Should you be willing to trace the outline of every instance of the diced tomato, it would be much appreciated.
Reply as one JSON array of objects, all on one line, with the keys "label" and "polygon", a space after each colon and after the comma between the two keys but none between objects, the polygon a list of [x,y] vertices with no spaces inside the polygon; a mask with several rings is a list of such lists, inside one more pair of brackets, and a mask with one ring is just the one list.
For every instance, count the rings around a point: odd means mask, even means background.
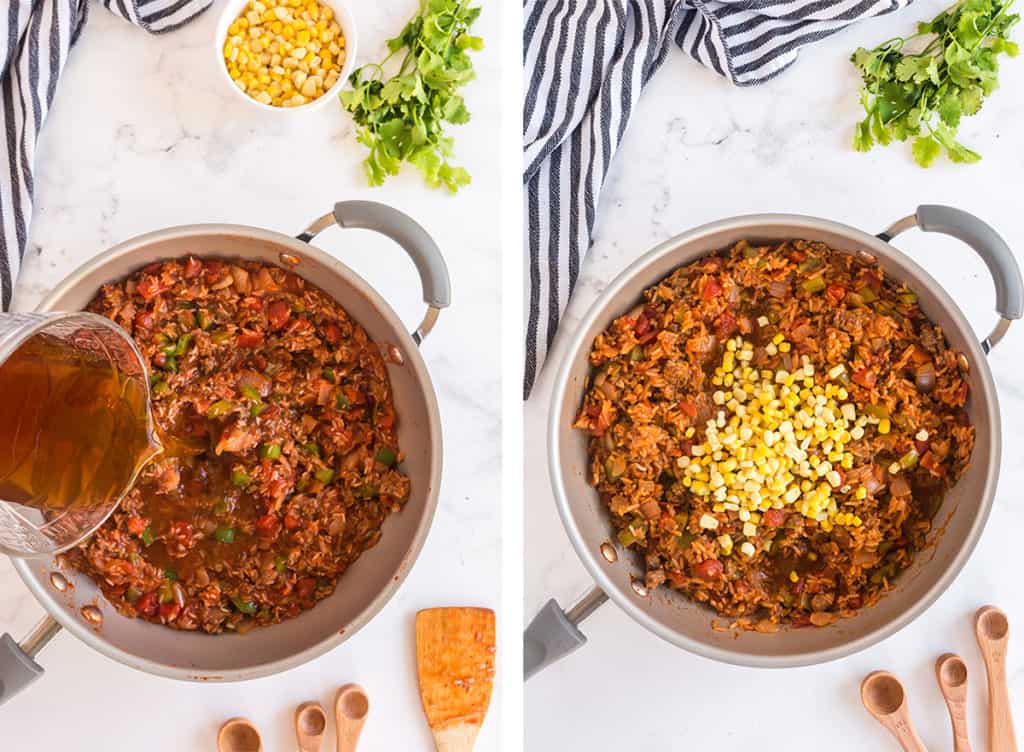
[{"label": "diced tomato", "polygon": [[130,516],[127,521],[127,528],[130,534],[141,535],[145,530],[147,523],[145,519],[137,516]]},{"label": "diced tomato", "polygon": [[134,317],[134,325],[136,329],[149,329],[153,327],[154,321],[152,314],[144,309],[137,311]]},{"label": "diced tomato", "polygon": [[679,403],[679,407],[682,412],[691,418],[695,418],[697,415],[697,407],[691,400],[684,400]]},{"label": "diced tomato", "polygon": [[721,561],[714,559],[706,559],[695,567],[695,575],[700,578],[710,582],[721,578],[724,569]]},{"label": "diced tomato", "polygon": [[798,249],[792,249],[789,255],[791,261],[798,263],[802,262],[806,260],[806,253]]},{"label": "diced tomato", "polygon": [[316,579],[311,577],[307,577],[298,580],[296,584],[296,591],[299,597],[305,599],[311,597],[316,587]]},{"label": "diced tomato", "polygon": [[250,348],[262,344],[264,337],[263,333],[244,331],[238,336],[237,342],[238,346]]},{"label": "diced tomato", "polygon": [[135,608],[138,613],[147,616],[154,616],[157,612],[159,605],[158,595],[156,591],[150,591],[139,597],[135,604]]},{"label": "diced tomato", "polygon": [[826,296],[832,304],[838,304],[845,297],[846,291],[845,287],[839,284],[834,283],[828,285],[826,289]]},{"label": "diced tomato", "polygon": [[634,330],[637,336],[642,336],[650,329],[650,322],[645,313],[641,313],[634,324]]},{"label": "diced tomato", "polygon": [[726,339],[736,332],[738,326],[736,316],[730,311],[726,311],[716,320],[715,329],[716,334],[720,340]]},{"label": "diced tomato", "polygon": [[153,364],[158,367],[162,368],[166,365],[168,356],[163,351],[158,351],[153,355],[152,360]]},{"label": "diced tomato", "polygon": [[792,616],[791,621],[791,626],[794,628],[804,628],[811,625],[810,616],[802,614]]},{"label": "diced tomato", "polygon": [[394,414],[390,412],[382,412],[377,417],[377,423],[381,428],[388,429],[392,428],[394,424]]},{"label": "diced tomato", "polygon": [[868,389],[873,388],[876,382],[876,374],[871,369],[863,368],[854,371],[852,375],[852,380],[856,383]]},{"label": "diced tomato", "polygon": [[184,272],[184,277],[190,279],[199,275],[202,269],[203,265],[201,261],[190,255],[186,262]]},{"label": "diced tomato", "polygon": [[365,398],[361,391],[355,387],[347,384],[342,390],[350,404],[356,405],[365,403]]},{"label": "diced tomato", "polygon": [[722,286],[718,281],[710,277],[705,283],[702,289],[702,298],[706,301],[711,301],[722,292]]},{"label": "diced tomato", "polygon": [[174,602],[162,604],[159,607],[159,615],[166,621],[172,621],[177,617],[180,612],[181,608],[178,604]]},{"label": "diced tomato", "polygon": [[280,522],[274,514],[268,514],[259,518],[256,523],[256,529],[258,534],[262,537],[267,538],[271,538],[275,536],[279,530]]},{"label": "diced tomato", "polygon": [[323,328],[323,335],[331,345],[337,345],[341,339],[341,332],[339,327],[333,322],[328,322]]},{"label": "diced tomato", "polygon": [[687,456],[691,456],[692,452],[693,442],[689,439],[681,439],[680,442],[680,449],[683,454]]},{"label": "diced tomato", "polygon": [[291,313],[290,309],[286,302],[281,300],[277,300],[270,303],[267,312],[269,323],[272,329],[276,330],[282,328],[287,322]]},{"label": "diced tomato", "polygon": [[141,296],[147,301],[152,299],[162,293],[165,289],[158,278],[150,276],[145,276],[137,284],[136,289]]},{"label": "diced tomato", "polygon": [[762,519],[767,526],[775,528],[782,527],[785,522],[787,514],[784,510],[778,509],[769,509],[764,514]]},{"label": "diced tomato", "polygon": [[301,526],[301,520],[297,517],[289,513],[284,516],[284,527],[289,530],[295,530]]}]

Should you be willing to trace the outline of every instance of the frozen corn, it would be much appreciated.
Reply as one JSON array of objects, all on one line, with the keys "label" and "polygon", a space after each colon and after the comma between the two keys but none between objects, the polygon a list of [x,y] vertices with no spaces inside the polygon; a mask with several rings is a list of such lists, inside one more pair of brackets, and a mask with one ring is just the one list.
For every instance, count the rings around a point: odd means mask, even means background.
[{"label": "frozen corn", "polygon": [[231,79],[240,90],[258,102],[277,107],[301,106],[322,96],[338,81],[346,58],[345,38],[331,8],[314,0],[251,0],[229,27],[223,48],[224,63]]}]

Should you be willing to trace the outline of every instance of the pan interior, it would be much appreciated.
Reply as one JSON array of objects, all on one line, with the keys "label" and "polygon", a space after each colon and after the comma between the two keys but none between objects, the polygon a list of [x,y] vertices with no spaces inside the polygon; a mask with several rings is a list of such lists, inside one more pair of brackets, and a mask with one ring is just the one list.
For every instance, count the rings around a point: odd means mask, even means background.
[{"label": "pan interior", "polygon": [[[991,505],[999,459],[999,423],[994,387],[986,362],[968,324],[949,296],[916,264],[878,239],[842,225],[799,217],[769,216],[718,223],[669,241],[638,261],[607,289],[576,334],[556,386],[549,433],[553,483],[564,523],[580,556],[598,582],[633,617],[669,641],[700,654],[728,662],[768,667],[802,665],[830,660],[862,649],[908,623],[948,586],[977,541]],[[595,336],[638,303],[644,290],[678,267],[742,240],[769,242],[796,238],[820,241],[837,250],[852,253],[867,251],[876,256],[887,274],[907,281],[918,294],[923,312],[942,327],[952,347],[966,354],[970,366],[968,411],[977,430],[976,443],[968,471],[947,494],[935,518],[929,545],[900,577],[895,588],[872,607],[826,628],[783,629],[772,635],[728,629],[729,620],[667,588],[659,588],[643,598],[630,587],[631,579],[645,572],[640,556],[628,551],[611,563],[598,553],[600,545],[612,538],[609,513],[587,481],[587,441],[585,433],[571,428],[590,372],[587,355]],[[725,628],[717,632],[712,622]]]},{"label": "pan interior", "polygon": [[[16,561],[17,568],[35,594],[64,625],[108,655],[145,670],[183,678],[240,679],[263,675],[302,663],[345,639],[363,624],[390,598],[414,561],[432,518],[440,469],[440,437],[432,386],[416,348],[392,309],[352,271],[324,253],[281,235],[248,228],[216,227],[167,230],[123,244],[73,278],[72,284],[44,303],[46,310],[79,310],[87,305],[103,283],[125,276],[153,262],[188,255],[244,258],[283,266],[279,257],[282,251],[302,260],[293,270],[334,297],[377,343],[395,345],[403,356],[404,365],[387,364],[398,418],[399,443],[407,457],[402,468],[411,480],[412,494],[403,510],[387,519],[380,542],[361,556],[341,578],[333,594],[299,616],[270,627],[255,629],[244,635],[230,634],[218,635],[174,630],[117,614],[88,577],[76,572],[66,572],[75,587],[62,595],[48,585],[53,562],[47,559]],[[78,613],[81,605],[97,602],[104,611],[103,628],[89,630]]]}]

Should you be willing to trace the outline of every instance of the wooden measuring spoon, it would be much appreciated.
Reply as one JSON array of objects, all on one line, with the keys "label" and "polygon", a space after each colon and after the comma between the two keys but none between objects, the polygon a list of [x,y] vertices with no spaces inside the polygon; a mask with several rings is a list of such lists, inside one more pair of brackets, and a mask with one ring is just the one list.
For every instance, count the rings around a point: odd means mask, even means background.
[{"label": "wooden measuring spoon", "polygon": [[488,608],[429,608],[418,613],[415,624],[417,664],[421,700],[438,752],[471,752],[488,708],[493,686],[495,659],[495,613]]},{"label": "wooden measuring spoon", "polygon": [[244,718],[236,717],[225,722],[220,728],[217,739],[218,752],[263,752],[262,741],[258,730],[250,721]]},{"label": "wooden measuring spoon", "polygon": [[327,720],[324,710],[318,702],[306,702],[298,706],[295,715],[295,730],[300,752],[319,752],[325,731]]},{"label": "wooden measuring spoon", "polygon": [[967,701],[968,677],[967,666],[960,657],[952,654],[945,654],[937,660],[935,668],[937,681],[947,706],[951,721],[954,739],[954,752],[971,752],[971,748],[967,726],[966,707]]},{"label": "wooden measuring spoon", "polygon": [[369,698],[365,691],[359,686],[355,684],[348,684],[339,689],[335,702],[335,717],[337,729],[337,752],[355,752],[359,738],[367,717],[369,709]]},{"label": "wooden measuring spoon", "polygon": [[861,685],[861,700],[868,712],[893,734],[905,752],[928,752],[913,728],[910,719],[903,687],[897,678],[887,671],[876,671],[866,676]]},{"label": "wooden measuring spoon", "polygon": [[993,606],[985,606],[977,612],[975,622],[976,636],[986,667],[989,701],[989,749],[993,752],[1017,752],[1017,744],[1013,724],[1007,684],[1006,660],[1009,626],[1005,613]]}]

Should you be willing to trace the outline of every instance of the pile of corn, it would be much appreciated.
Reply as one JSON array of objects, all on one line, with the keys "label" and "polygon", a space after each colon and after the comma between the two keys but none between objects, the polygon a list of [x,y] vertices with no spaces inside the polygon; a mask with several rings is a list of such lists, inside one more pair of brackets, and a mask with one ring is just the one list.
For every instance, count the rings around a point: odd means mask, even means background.
[{"label": "pile of corn", "polygon": [[224,61],[231,78],[242,91],[263,104],[284,107],[300,106],[320,97],[338,81],[345,59],[345,38],[331,8],[314,0],[251,0],[230,26],[223,50]]},{"label": "pile of corn", "polygon": [[[698,496],[712,498],[714,512],[737,512],[746,538],[755,538],[763,513],[771,509],[791,509],[819,523],[827,532],[835,525],[860,526],[863,520],[854,514],[840,511],[834,492],[853,493],[858,500],[866,497],[866,488],[852,489],[844,483],[844,471],[853,468],[853,455],[845,449],[850,442],[862,438],[868,424],[884,435],[891,429],[890,421],[859,413],[841,382],[846,366],[836,365],[816,382],[814,367],[805,355],[792,372],[759,370],[751,364],[754,346],[739,337],[728,340],[722,360],[712,379],[717,416],[707,421],[703,443],[692,445],[691,455],[678,457],[677,464],[684,469],[683,484]],[[792,346],[779,334],[766,348],[770,355],[789,352]],[[714,515],[704,514],[699,522],[702,528],[713,531],[720,524]],[[747,540],[740,547],[741,552],[752,557],[756,548]],[[726,554],[732,550],[732,540],[720,541]],[[695,436],[694,426],[685,430],[688,438]]]}]

